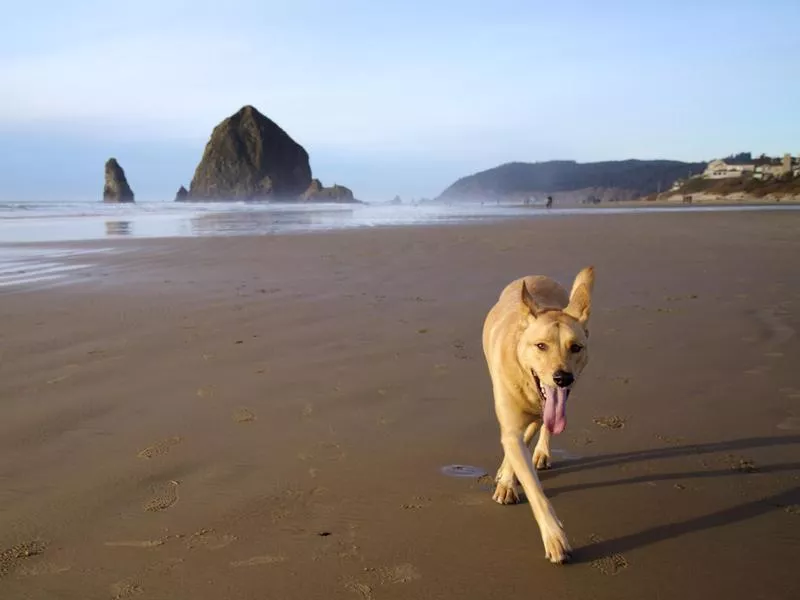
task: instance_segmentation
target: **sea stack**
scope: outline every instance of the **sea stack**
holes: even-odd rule
[[[184,186],[180,186],[176,194],[175,199],[176,202],[184,202],[188,200],[189,193]]]
[[[347,203],[358,203],[359,201],[355,199],[352,190],[344,186],[335,184],[331,187],[325,187],[319,179],[313,179],[301,199],[307,202],[324,202]]]
[[[103,193],[103,201],[107,203],[134,203],[134,194],[127,181],[124,171],[115,158],[110,158],[105,165],[105,181]]]
[[[252,106],[247,105],[216,126],[207,144],[202,158],[195,171],[186,200],[205,201],[282,200],[296,201],[308,189],[311,182],[311,172],[308,153],[282,129]]]

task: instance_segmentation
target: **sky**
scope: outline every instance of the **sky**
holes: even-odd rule
[[[188,184],[214,125],[246,104],[255,105],[309,151],[313,173],[326,184],[345,184],[364,200],[436,196],[457,178],[510,161],[652,159],[706,160],[742,151],[800,154],[800,4],[799,0],[748,1],[573,0],[569,2],[486,0],[139,0],[121,3],[104,0],[0,0],[0,200],[100,198],[105,160],[112,155],[120,161],[139,200],[171,200],[179,186]]]

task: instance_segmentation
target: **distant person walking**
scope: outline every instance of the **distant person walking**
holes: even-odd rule
[[[549,209],[551,208],[553,203],[553,199],[552,196],[547,196],[546,204],[546,208]]]

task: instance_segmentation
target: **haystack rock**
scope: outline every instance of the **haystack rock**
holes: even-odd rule
[[[313,179],[311,183],[302,196],[302,201],[314,202],[358,203],[353,194],[352,190],[344,186],[335,184],[331,187],[325,187],[319,179]]]
[[[192,179],[187,200],[218,201],[257,200],[297,200],[307,189],[312,180],[307,151],[275,123],[249,104],[215,127]]]
[[[124,171],[115,158],[110,158],[105,165],[105,181],[103,193],[103,201],[107,203],[134,203],[134,194],[127,181]]]
[[[189,193],[184,186],[180,186],[180,187],[176,194],[175,199],[176,202],[182,202],[188,200]]]

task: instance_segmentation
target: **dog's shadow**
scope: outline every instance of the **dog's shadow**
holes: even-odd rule
[[[800,485],[787,490],[722,510],[682,521],[659,525],[636,533],[613,539],[600,541],[574,549],[572,563],[579,563],[592,561],[646,546],[683,535],[744,521],[800,502]],[[652,460],[726,452],[762,447],[800,444],[800,436],[781,436],[749,438],[731,441],[663,448],[636,452],[611,454],[567,460],[558,463],[555,468],[547,472],[546,479],[556,478],[560,474],[579,471],[586,469]],[[614,480],[547,488],[546,495],[551,498],[567,493],[603,487],[663,481],[736,476],[749,476],[747,472],[729,468],[719,470],[650,474]],[[760,466],[753,472],[758,474],[800,471],[800,462]]]

